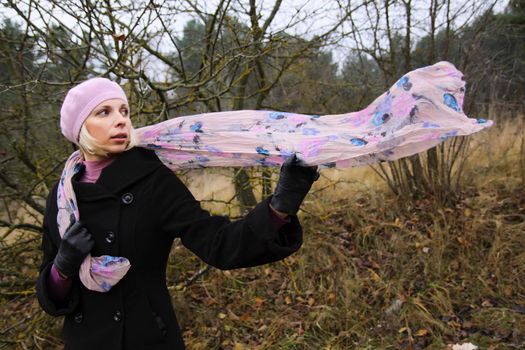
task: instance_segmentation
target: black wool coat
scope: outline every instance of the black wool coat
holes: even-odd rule
[[[291,222],[277,230],[273,228],[270,218],[269,198],[265,199],[243,218],[233,222],[224,216],[213,216],[201,208],[199,203],[175,174],[164,166],[153,151],[135,147],[125,152],[103,170],[96,184],[77,182],[82,171],[72,179],[82,222],[95,238],[92,256],[109,255],[126,257],[130,260],[131,268],[121,281],[106,293],[87,290],[76,276],[69,300],[59,305],[48,296],[47,279],[60,242],[57,224],[57,185],[50,193],[47,203],[42,244],[43,258],[37,283],[37,294],[41,307],[52,316],[65,315],[63,333],[66,349],[83,350],[123,349],[128,350],[185,349],[166,283],[166,267],[173,240],[178,237],[184,245],[208,264],[221,269],[231,269],[261,265],[282,259],[299,249],[302,243],[302,229],[296,216],[291,217]]]

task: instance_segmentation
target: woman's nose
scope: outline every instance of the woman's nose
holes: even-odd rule
[[[122,127],[120,126],[125,126],[127,123],[128,118],[124,116],[119,112],[115,113],[117,114],[116,126]]]

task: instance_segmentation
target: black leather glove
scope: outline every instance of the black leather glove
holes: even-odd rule
[[[302,163],[295,154],[282,163],[280,173],[280,177],[273,195],[270,202],[271,206],[278,211],[291,215],[295,215],[298,211],[301,204],[312,185],[319,177],[317,166],[312,167],[308,166],[300,165]]]
[[[71,277],[77,274],[82,262],[94,246],[94,240],[92,236],[82,224],[78,220],[67,230],[63,237],[57,254],[54,260],[54,264],[59,272],[67,277]]]

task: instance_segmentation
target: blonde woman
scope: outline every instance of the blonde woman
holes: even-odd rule
[[[161,162],[154,151],[137,147],[126,95],[119,85],[105,78],[93,78],[74,87],[68,92],[61,110],[61,130],[65,137],[79,146],[80,151],[72,155],[66,164],[61,179],[49,194],[44,220],[43,259],[37,284],[37,295],[42,308],[53,316],[65,316],[63,335],[66,349],[127,349],[185,349],[166,283],[166,264],[174,239],[179,237],[184,245],[207,263],[221,269],[230,269],[260,265],[282,259],[298,250],[302,243],[302,228],[295,214],[318,174],[315,167],[298,166],[294,155],[282,166],[279,182],[273,195],[265,199],[243,218],[233,222],[223,216],[213,216],[203,209],[178,177]]]

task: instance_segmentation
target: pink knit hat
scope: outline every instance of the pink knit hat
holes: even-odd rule
[[[97,105],[106,100],[113,99],[121,99],[128,103],[126,95],[122,88],[116,83],[104,78],[97,77],[85,81],[69,90],[64,100],[61,110],[60,127],[64,136],[73,143],[78,144],[78,139],[81,127],[91,112]]]

